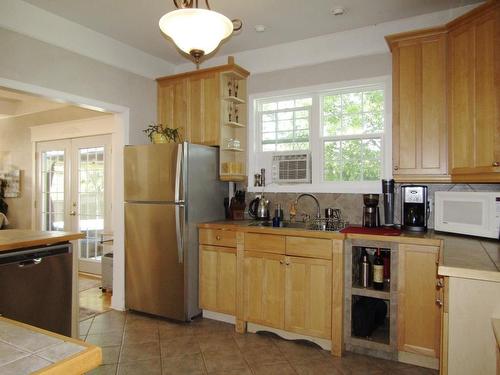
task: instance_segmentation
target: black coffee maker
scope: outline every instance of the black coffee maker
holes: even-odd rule
[[[379,194],[363,194],[363,200],[365,205],[363,208],[362,226],[367,227],[380,227],[380,216],[378,204],[379,202]]]
[[[401,205],[402,213],[401,219],[402,223],[402,229],[405,230],[415,232],[427,232],[427,224],[429,215],[428,192],[427,186],[411,185],[407,185],[405,186],[401,186],[401,197],[402,201]]]

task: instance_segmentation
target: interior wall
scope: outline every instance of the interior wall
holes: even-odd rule
[[[59,122],[84,119],[103,115],[102,113],[81,108],[71,106],[67,107],[26,115],[0,119],[0,171],[8,171],[13,169],[17,169],[21,170],[21,193],[20,197],[14,198],[6,198],[5,200],[9,206],[8,218],[9,222],[8,229],[31,229],[31,211],[33,195],[32,187],[33,179],[30,127]]]
[[[149,79],[111,66],[55,46],[6,29],[0,28],[0,50],[9,52],[3,53],[0,62],[0,78],[11,80],[71,94],[129,108],[130,114],[129,141],[133,144],[146,143],[147,139],[141,130],[145,128],[150,122],[156,120],[156,83],[153,79]]]
[[[392,74],[392,58],[390,53],[379,54],[332,61],[315,65],[310,65],[265,73],[249,75],[247,90],[249,95],[277,91],[344,81],[348,81],[383,76]]]

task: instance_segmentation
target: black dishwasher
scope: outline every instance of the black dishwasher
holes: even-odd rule
[[[72,278],[73,262],[72,247],[70,243],[16,250],[0,253],[0,315],[15,320],[71,337],[72,297]]]

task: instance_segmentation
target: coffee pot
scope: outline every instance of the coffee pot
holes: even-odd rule
[[[262,220],[269,220],[270,216],[269,211],[270,201],[263,196],[259,198],[256,198],[250,202],[248,211],[250,216],[255,219]]]

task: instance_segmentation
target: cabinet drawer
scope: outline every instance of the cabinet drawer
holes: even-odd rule
[[[285,254],[285,236],[263,234],[247,233],[245,236],[245,250],[251,251],[255,251],[271,253],[280,254]]]
[[[318,258],[332,260],[332,241],[327,239],[308,238],[287,236],[286,239],[286,255],[292,255],[302,257]]]
[[[236,232],[232,231],[219,230],[211,229],[199,229],[199,244],[206,245],[212,245],[230,247],[236,247]]]

